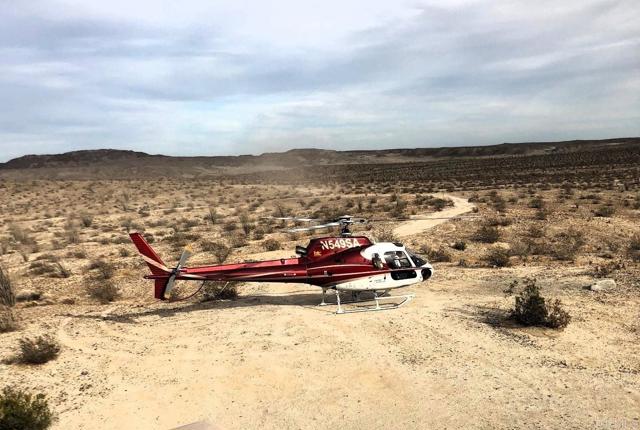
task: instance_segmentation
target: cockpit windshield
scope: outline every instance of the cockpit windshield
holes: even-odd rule
[[[415,264],[416,267],[420,267],[428,263],[427,262],[424,258],[422,258],[420,257],[412,251],[408,250],[409,255]]]

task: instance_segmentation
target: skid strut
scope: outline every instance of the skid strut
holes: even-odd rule
[[[400,307],[415,298],[415,294],[397,295],[398,296],[386,295],[386,290],[380,296],[377,291],[373,291],[374,295],[372,299],[359,299],[361,291],[358,292],[352,295],[353,300],[345,302],[341,300],[340,291],[334,287],[333,289],[336,296],[336,303],[337,307],[336,314],[340,314],[360,312],[378,311],[396,309]],[[331,304],[326,302],[325,299],[326,288],[323,288],[322,301],[319,306],[325,306]],[[374,302],[369,305],[363,305],[359,306],[354,309],[345,309],[344,305],[353,305],[369,303]],[[395,300],[400,300],[398,303],[390,302]]]

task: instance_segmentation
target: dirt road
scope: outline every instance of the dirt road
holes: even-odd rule
[[[426,230],[448,221],[448,218],[454,217],[471,212],[475,206],[466,199],[450,195],[445,195],[444,197],[451,199],[455,205],[439,212],[427,215],[428,217],[432,217],[435,219],[409,220],[402,223],[394,229],[394,234],[399,237],[404,237],[420,233]]]

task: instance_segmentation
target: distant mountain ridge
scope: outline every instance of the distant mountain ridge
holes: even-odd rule
[[[249,175],[260,172],[282,172],[297,168],[317,169],[333,165],[369,165],[434,162],[440,160],[470,158],[490,158],[560,154],[589,151],[605,151],[609,148],[625,148],[633,152],[640,151],[640,137],[598,140],[579,140],[556,142],[505,143],[496,145],[481,146],[427,148],[407,148],[376,150],[356,150],[342,151],[322,149],[295,149],[279,153],[266,153],[259,155],[219,156],[177,156],[155,155],[129,150],[101,149],[95,150],[82,150],[50,155],[25,155],[0,164],[0,176],[5,178],[26,179],[149,179],[163,177],[203,177],[227,175]]]

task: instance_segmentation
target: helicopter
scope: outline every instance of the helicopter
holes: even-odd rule
[[[374,242],[367,237],[353,235],[350,226],[367,223],[367,219],[344,215],[326,222],[310,218],[284,217],[270,217],[278,220],[299,222],[322,222],[318,224],[287,230],[292,233],[336,227],[341,227],[339,236],[320,237],[311,239],[306,247],[298,245],[295,249],[296,257],[271,260],[191,267],[185,265],[192,252],[189,248],[185,248],[176,266],[169,268],[138,231],[130,233],[130,238],[146,263],[151,273],[143,277],[154,281],[154,295],[156,299],[167,300],[177,280],[205,281],[303,283],[319,287],[323,290],[320,306],[327,306],[325,298],[327,291],[335,292],[338,314],[345,313],[398,308],[414,298],[414,294],[393,296],[388,294],[391,290],[426,281],[433,276],[434,268],[424,257],[407,249],[401,242]],[[372,302],[376,305],[345,309],[342,304]],[[353,301],[341,302],[340,292],[351,292]],[[373,300],[361,300],[360,295],[365,292],[373,293]]]

